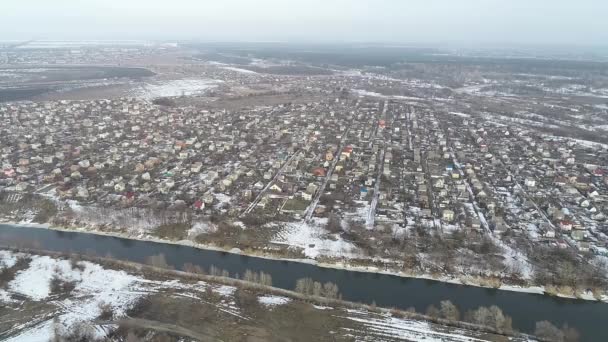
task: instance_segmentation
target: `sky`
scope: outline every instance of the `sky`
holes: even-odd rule
[[[0,0],[0,40],[79,40],[84,39],[238,41],[327,42],[455,43],[472,44],[487,44],[604,45],[608,44],[608,1],[604,0],[18,0]]]

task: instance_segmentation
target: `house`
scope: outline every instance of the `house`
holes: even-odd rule
[[[313,183],[309,183],[306,189],[306,192],[314,195],[317,191],[318,190],[318,186],[317,185]]]
[[[326,170],[323,168],[320,167],[313,169],[313,175],[319,177],[325,177],[326,175]]]
[[[432,217],[432,213],[430,209],[421,209],[420,212],[420,217],[425,218],[430,218]]]
[[[363,186],[361,187],[360,188],[360,199],[364,199],[367,195],[368,194],[368,190],[367,187]]]
[[[306,191],[302,192],[301,195],[302,199],[307,201],[311,201],[312,199],[313,194],[310,193]]]
[[[28,190],[29,186],[30,185],[24,182],[20,182],[22,183],[18,183],[15,187],[15,190],[19,192],[23,192],[27,190]]]
[[[602,177],[608,173],[607,171],[603,169],[598,168],[594,170],[593,169],[592,175],[596,177]]]
[[[205,208],[205,203],[201,200],[196,200],[193,205],[194,208],[198,210],[201,210]]]
[[[262,208],[262,209],[266,208],[266,207],[269,203],[270,202],[270,198],[268,196],[264,196],[257,204],[256,206]]]
[[[504,234],[509,228],[509,227],[501,216],[496,216],[492,219],[491,223],[493,227],[493,230],[494,234]]]
[[[467,221],[467,226],[472,229],[476,230],[480,230],[481,228],[481,223],[479,219],[474,217],[470,217]]]
[[[199,173],[201,171],[203,164],[200,162],[195,162],[191,167],[191,172],[194,173]]]
[[[204,204],[209,205],[213,203],[214,199],[213,195],[211,194],[205,194],[202,199],[202,202],[203,200]]]
[[[455,212],[449,209],[444,209],[442,212],[442,219],[447,222],[451,222],[454,220]]]
[[[546,238],[551,238],[551,239],[556,237],[556,235],[555,230],[550,227],[549,226],[546,230],[542,231],[542,236]]]
[[[440,178],[436,180],[433,185],[436,188],[443,188],[445,184],[445,182],[443,178]]]
[[[525,179],[525,183],[524,183],[527,187],[531,188],[536,186],[536,180],[532,178],[529,177]]]
[[[573,227],[573,222],[568,220],[562,220],[561,222],[560,220],[559,226],[562,231],[571,231]]]
[[[280,185],[276,183],[275,183],[271,185],[269,189],[272,191],[277,192],[282,192],[282,189]]]
[[[89,193],[86,187],[78,187],[77,189],[77,193],[76,195],[77,197],[85,199],[89,197]]]
[[[571,237],[575,240],[579,241],[583,240],[588,237],[588,234],[586,230],[574,230],[572,231],[571,232]]]
[[[590,248],[590,244],[589,242],[585,242],[581,241],[577,243],[577,247],[579,251],[584,252],[589,252]]]

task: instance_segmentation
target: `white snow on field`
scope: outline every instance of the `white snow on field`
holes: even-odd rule
[[[380,316],[372,317],[372,315],[364,312],[351,312],[351,316],[343,317],[363,325],[363,330],[378,340],[390,339],[391,341],[395,340],[412,341],[442,342],[451,341],[485,341],[473,337],[465,336],[463,332],[457,329],[451,329],[449,333],[445,333],[434,330],[431,324],[426,322],[398,318],[387,316]],[[357,317],[360,313],[362,316]]]
[[[236,290],[236,287],[224,285],[217,288],[213,289],[213,291],[223,296],[232,296]]]
[[[331,310],[334,308],[332,307],[327,306],[313,305],[313,306],[314,308],[318,310]]]
[[[222,69],[229,70],[241,73],[252,74],[258,74],[257,72],[250,70],[241,68],[233,67],[222,67]]]
[[[0,290],[0,303],[11,303],[15,301],[11,298],[11,297],[10,293],[5,290],[1,289]]]
[[[67,282],[74,282],[76,286],[70,298],[62,301],[59,305],[62,309],[60,314],[56,316],[60,324],[65,327],[69,327],[76,323],[95,319],[100,313],[100,304],[104,303],[112,307],[115,315],[122,316],[131,304],[143,294],[137,290],[137,282],[144,280],[121,271],[107,270],[98,265],[81,261],[78,268],[72,268],[71,261],[56,259],[46,256],[32,256],[32,260],[28,269],[18,272],[14,279],[8,285],[9,293],[24,295],[34,300],[39,301],[51,299],[50,281],[55,276]],[[30,341],[47,340],[52,332],[52,319],[47,319],[21,332],[8,341]],[[104,331],[97,327],[97,335],[101,336]],[[4,300],[7,295],[0,295],[0,301],[11,303]],[[14,327],[16,333],[22,327]]]
[[[37,40],[18,46],[17,49],[60,49],[75,48],[95,46],[115,46],[119,45],[124,46],[152,46],[152,42],[137,40],[76,40],[72,41],[50,40]]]
[[[217,86],[221,81],[208,79],[182,79],[180,80],[171,80],[162,82],[148,83],[142,85],[141,89],[137,90],[137,96],[146,99],[152,99],[160,97],[170,97],[183,96],[198,95],[202,94],[208,90]]]
[[[276,235],[271,242],[279,244],[284,244],[303,248],[305,256],[313,259],[320,255],[334,257],[356,257],[360,256],[356,247],[351,243],[344,240],[337,234],[328,234],[324,227],[327,223],[327,219],[320,219],[316,218],[309,222],[304,221],[288,223],[281,232]]]
[[[16,254],[11,252],[2,250],[1,252],[0,250],[0,270],[4,269],[5,268],[10,268],[14,266],[16,264],[18,257]]]
[[[197,222],[193,224],[193,225],[188,231],[187,233],[189,238],[196,238],[198,235],[203,234],[213,233],[217,231],[217,226],[211,223],[207,222]]]
[[[243,315],[234,298],[236,288],[232,286],[219,286],[200,281],[196,283],[183,283],[178,280],[160,281],[147,279],[121,271],[106,269],[97,264],[83,261],[73,266],[72,262],[46,256],[28,255],[32,261],[28,269],[18,272],[15,279],[9,283],[8,290],[0,289],[0,306],[4,305],[17,309],[22,305],[21,300],[10,298],[14,294],[20,294],[55,305],[56,309],[35,315],[3,332],[9,342],[49,341],[55,328],[66,330],[78,323],[86,323],[97,337],[105,337],[113,327],[108,325],[102,326],[93,323],[101,313],[100,304],[106,304],[112,307],[114,319],[124,317],[128,309],[140,298],[148,294],[155,293],[170,289],[173,295],[200,301],[202,295],[210,285],[214,291],[223,297],[216,307],[220,311],[243,320],[252,319]],[[333,310],[341,317],[352,322],[355,328],[350,324],[346,327],[338,328],[336,332],[341,332],[346,336],[353,336],[356,340],[391,341],[399,340],[410,341],[482,341],[473,337],[467,337],[464,332],[458,329],[447,330],[430,323],[381,315],[365,311],[312,305],[315,310]],[[59,298],[51,295],[48,280],[56,275],[66,281],[75,282],[75,287],[68,298]],[[288,304],[293,300],[287,297],[274,295],[263,295],[258,297],[258,302],[270,310],[277,306]],[[0,252],[0,263],[8,264],[17,259],[17,255],[10,252]],[[473,332],[465,333],[474,336]]]
[[[30,298],[38,301],[47,298],[50,294],[50,282],[57,269],[57,274],[71,271],[71,267],[68,261],[64,260],[57,261],[46,256],[33,258],[28,269],[21,271],[15,276],[14,280],[10,282],[9,289],[13,292],[28,296]],[[77,276],[74,274],[68,274],[69,278]]]
[[[263,305],[270,307],[281,305],[283,305],[288,303],[292,300],[289,298],[280,296],[268,295],[269,296],[264,296],[258,297],[258,302]]]
[[[79,262],[76,267],[72,267],[72,262],[45,256],[32,255],[29,267],[17,273],[15,277],[8,285],[6,290],[0,288],[0,305],[20,305],[21,301],[10,297],[15,294],[22,295],[36,301],[50,301],[58,306],[59,311],[52,314],[33,317],[26,325],[16,326],[5,332],[10,337],[9,342],[48,341],[55,327],[53,321],[56,317],[61,329],[68,329],[75,324],[82,322],[93,322],[101,313],[100,305],[109,305],[112,309],[115,318],[125,316],[128,309],[141,297],[167,288],[180,290],[178,295],[198,299],[197,293],[203,292],[208,285],[205,281],[194,284],[183,284],[176,280],[168,281],[156,281],[147,279],[121,271],[106,269],[97,264],[84,261]],[[230,286],[214,286],[213,291],[227,298],[217,308],[222,311],[246,319],[239,315],[238,308],[234,307],[232,297],[237,288]],[[75,283],[75,288],[67,299],[57,299],[51,292],[50,280],[56,276],[64,281]],[[0,264],[14,264],[18,254],[1,250],[0,255]],[[100,326],[92,325],[96,335],[102,337],[108,332]]]
[[[579,139],[571,139],[574,141],[578,144],[585,147],[597,148],[601,148],[608,149],[608,144],[599,143],[591,141]]]
[[[218,193],[214,194],[214,198],[219,202],[214,206],[216,209],[224,208],[225,207],[231,202],[232,198],[232,197],[222,193]]]
[[[458,112],[449,112],[450,115],[460,116],[461,117],[469,118],[472,116],[469,114]]]
[[[412,100],[421,100],[421,98],[417,97],[413,97],[397,95],[387,95],[362,89],[352,89],[352,91],[362,97],[368,96],[369,97],[375,97],[387,99],[393,99]]]

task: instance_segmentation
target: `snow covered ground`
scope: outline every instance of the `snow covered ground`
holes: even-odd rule
[[[268,307],[273,307],[279,305],[283,305],[288,303],[292,300],[289,298],[280,296],[268,295],[269,296],[264,296],[258,297],[258,302]]]
[[[152,99],[160,97],[172,97],[181,96],[200,95],[204,93],[209,89],[216,87],[221,82],[217,80],[205,79],[182,79],[178,80],[160,81],[143,84],[139,89],[135,90],[136,96],[146,99]]]
[[[5,289],[0,289],[0,304],[18,313],[26,302],[46,303],[56,308],[44,311],[35,310],[31,317],[22,317],[10,329],[0,332],[0,339],[13,342],[48,341],[56,329],[65,331],[78,324],[87,323],[93,330],[93,334],[99,337],[105,336],[117,326],[93,323],[100,316],[104,307],[111,307],[114,319],[124,318],[131,307],[143,296],[169,291],[167,295],[181,297],[214,305],[220,313],[242,322],[251,320],[245,309],[237,304],[235,287],[226,285],[215,285],[201,281],[186,283],[179,279],[162,281],[149,279],[123,271],[105,268],[95,263],[85,261],[75,262],[52,257],[0,251],[0,270],[15,265],[20,258],[30,258],[29,266],[18,272]],[[437,341],[483,341],[476,337],[479,333],[451,329],[422,321],[393,317],[387,313],[379,314],[366,311],[308,304],[313,315],[322,314],[339,320],[339,329],[328,333],[334,336],[349,336],[362,341],[405,341],[414,340]],[[257,296],[257,303],[271,312],[282,306],[289,305],[296,300],[284,296],[263,294]],[[53,293],[51,283],[53,278],[72,283],[76,286],[68,295]],[[209,288],[220,297],[214,303],[209,303],[205,296]],[[305,303],[301,303],[292,310],[298,310]]]
[[[385,99],[392,99],[411,100],[422,100],[422,98],[397,95],[385,95],[380,93],[368,91],[363,89],[352,89],[352,91],[359,95],[361,97],[369,96],[370,97],[375,97]]]
[[[459,329],[452,328],[441,331],[428,322],[392,317],[386,314],[373,314],[367,311],[357,310],[346,310],[349,315],[343,316],[346,319],[358,323],[358,328],[368,332],[365,341],[421,341],[434,342],[471,341],[486,341],[479,333],[478,337]]]
[[[271,242],[279,244],[284,244],[302,248],[305,255],[309,258],[315,258],[320,255],[324,256],[354,258],[361,255],[356,246],[349,242],[344,240],[341,236],[335,234],[329,238],[328,234],[324,227],[327,223],[327,219],[314,218],[309,222],[302,221],[298,222],[287,223],[286,226]]]
[[[62,309],[56,316],[58,323],[67,328],[79,322],[92,320],[99,316],[101,304],[109,305],[117,316],[122,316],[129,307],[143,294],[142,290],[145,280],[121,271],[107,270],[98,265],[88,262],[80,262],[77,268],[73,268],[70,261],[56,259],[46,256],[31,256],[32,259],[28,269],[19,272],[9,284],[7,293],[23,295],[34,301],[46,301],[54,299],[51,293],[51,279],[55,276],[66,282],[72,282],[76,284],[71,298],[57,301],[58,306]],[[7,341],[46,341],[51,336],[53,327],[53,319],[49,317],[34,317],[30,326],[15,326],[7,334],[16,333]],[[105,331],[97,326],[96,331],[98,336],[103,335]],[[8,257],[21,257],[13,254]],[[5,260],[6,254],[0,256]]]
[[[179,289],[184,292],[202,292],[210,284],[199,282],[193,285],[186,285],[176,281],[153,281],[122,271],[110,270],[92,262],[81,261],[74,265],[69,261],[45,256],[32,255],[29,267],[19,272],[9,284],[7,290],[0,290],[0,303],[21,306],[20,300],[10,298],[14,295],[21,295],[33,301],[44,302],[51,302],[57,305],[59,311],[51,317],[44,316],[31,318],[29,323],[18,325],[3,333],[10,337],[7,341],[15,342],[48,341],[56,324],[53,319],[65,330],[80,322],[90,322],[99,316],[103,305],[111,307],[115,318],[123,317],[128,309],[139,299],[147,294],[170,288]],[[65,282],[75,283],[75,287],[68,299],[58,299],[51,291],[51,281],[55,276]],[[7,267],[26,255],[3,251],[0,254],[0,264],[2,268]],[[213,286],[213,291],[221,295],[232,296],[236,288],[229,286]],[[95,325],[95,334],[102,337],[107,333],[104,327]],[[227,307],[223,310],[234,311],[234,308]]]
[[[250,74],[259,74],[256,72],[251,70],[240,68],[235,67],[231,67],[227,66],[228,67],[220,67],[223,69],[237,72],[241,73]]]

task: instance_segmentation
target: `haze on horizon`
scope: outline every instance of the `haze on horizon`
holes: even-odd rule
[[[508,0],[374,0],[224,0],[220,1],[196,0],[151,1],[147,0],[24,0],[19,2],[7,1],[2,6],[0,17],[0,40],[57,39],[148,39],[168,40],[320,42],[394,42],[481,44],[602,45],[608,43],[608,21],[604,18],[608,10],[608,2],[601,0]]]

